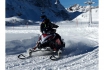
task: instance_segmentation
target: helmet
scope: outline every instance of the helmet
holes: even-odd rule
[[[39,18],[43,19],[47,18],[46,15],[43,15]]]

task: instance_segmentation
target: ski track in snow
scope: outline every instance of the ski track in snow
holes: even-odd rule
[[[88,24],[78,24],[78,27],[75,22],[69,22],[65,21],[65,22],[60,22],[59,24],[57,23],[60,27],[57,29],[57,33],[59,33],[64,40],[66,44],[66,47],[64,53],[63,51],[63,55],[62,59],[55,61],[53,61],[49,59],[50,55],[49,53],[48,55],[43,52],[33,53],[36,54],[32,57],[31,58],[22,60],[17,58],[17,56],[18,54],[26,52],[26,51],[28,48],[32,48],[35,44],[35,43],[38,39],[38,34],[40,34],[39,30],[39,26],[31,26],[27,29],[27,33],[26,31],[26,28],[16,27],[15,26],[13,31],[12,28],[13,27],[8,27],[6,31],[6,50],[6,70],[98,70],[98,25],[96,24],[94,24],[90,27],[88,27]],[[66,26],[64,23],[66,22]],[[30,29],[32,28],[32,32]],[[33,29],[36,29],[36,31],[34,30]],[[42,53],[43,53],[45,54],[43,55]],[[37,55],[40,54],[42,55]],[[18,29],[20,30],[17,30]]]
[[[7,56],[6,63],[6,69],[9,70],[16,70],[14,69],[19,70],[24,70],[22,69],[27,70],[98,70],[97,68],[98,64],[97,66],[98,62],[98,49],[93,50],[92,52],[88,52],[88,53],[76,56],[68,57],[70,56],[65,56],[61,59],[57,61],[53,61],[49,59],[49,56],[41,56],[33,57],[28,59],[22,60],[18,59],[16,55],[14,57],[13,55]]]

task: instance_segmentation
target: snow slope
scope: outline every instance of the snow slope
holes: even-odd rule
[[[33,57],[29,59],[23,60],[18,59],[17,56],[19,53],[26,52],[26,51],[28,48],[32,48],[35,44],[38,38],[38,34],[40,34],[39,30],[36,34],[35,30],[33,31],[31,31],[31,29],[29,34],[27,29],[27,33],[23,32],[22,31],[24,30],[20,30],[18,31],[13,33],[7,32],[6,48],[6,70],[15,70],[13,69],[20,70],[52,70],[70,70],[68,69],[73,70],[98,70],[98,27],[95,26],[91,27],[87,27],[86,24],[81,25],[77,26],[76,23],[72,23],[68,21],[63,21],[65,22],[56,23],[60,26],[58,30],[57,28],[57,32],[61,35],[64,40],[66,44],[66,48],[64,53],[63,54],[63,58],[57,61],[51,61],[49,58],[50,54],[47,55],[45,52],[42,52],[34,53]],[[63,23],[67,23],[66,25]],[[33,29],[35,27],[34,25]],[[10,34],[9,36],[7,35]],[[7,38],[10,37],[9,39]],[[41,57],[40,55],[41,53]],[[45,54],[42,54],[43,53]]]
[[[72,20],[76,20],[77,18],[78,22],[88,22],[89,20],[89,11],[86,12],[88,13],[83,13],[74,19]],[[92,9],[92,21],[94,22],[98,22],[99,20],[99,15],[98,17],[99,13],[99,8],[94,8],[96,9]]]
[[[69,57],[68,55],[64,56],[63,59],[56,61],[51,61],[49,58],[49,56],[39,56],[33,57],[29,59],[23,60],[18,59],[16,55],[14,57],[13,55],[7,56],[6,61],[6,70],[98,70],[98,48],[96,49],[91,52],[86,53],[81,55]]]
[[[81,6],[80,4],[75,4],[73,5],[68,8],[66,8],[67,11],[72,12],[78,11],[81,12],[85,12],[89,11],[89,5],[85,6]],[[92,4],[91,8],[94,9],[98,8],[98,6],[93,6]]]
[[[40,0],[7,0],[6,3],[6,18],[9,18],[17,16],[20,18],[26,20],[24,21],[28,20],[27,21],[29,20],[34,21],[40,21],[40,17],[42,14],[40,13],[45,12],[44,14],[48,16],[47,17],[51,19],[51,21],[57,21],[65,19],[65,20],[68,19],[69,19],[69,15],[65,8],[61,5],[60,0],[57,5],[56,3],[55,5],[56,0],[44,0],[46,1]]]
[[[18,59],[17,56],[17,55],[21,53],[25,53],[28,48],[30,48],[34,47],[36,41],[37,41],[39,34],[41,34],[39,30],[39,25],[28,26],[12,27],[6,27],[6,59],[5,63],[6,63],[5,69],[8,70],[98,70],[98,60],[99,56],[98,54],[99,50],[98,33],[98,25],[99,25],[97,21],[93,21],[97,23],[96,24],[92,23],[91,26],[88,26],[88,22],[78,22],[78,25],[76,21],[77,20],[72,20],[74,21],[62,21],[55,23],[60,26],[59,27],[57,30],[57,34],[58,32],[64,40],[66,44],[65,49],[65,51],[63,53],[62,59],[61,59],[57,61],[53,61],[49,59],[50,55],[50,52],[48,55],[48,52],[39,52],[33,53],[33,57],[28,59],[22,60]],[[92,16],[96,18],[96,15]],[[80,17],[76,19],[81,19]]]

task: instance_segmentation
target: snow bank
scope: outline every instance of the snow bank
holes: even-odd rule
[[[64,54],[68,54],[66,55],[70,54],[70,57],[72,55],[76,55],[85,53],[91,51],[99,46],[95,46],[98,44],[96,42],[88,39],[85,39],[77,41],[71,40],[71,37],[70,40],[65,40],[66,46],[65,45],[66,48]],[[6,54],[9,55],[17,54],[21,53],[26,52],[27,49],[29,48],[33,48],[35,45],[38,39],[38,36],[34,37],[30,39],[18,40],[7,41],[6,44]]]
[[[72,20],[75,21],[77,20],[79,22],[89,22],[89,11],[85,13],[83,13],[74,19]],[[99,12],[99,8],[95,8],[97,9],[92,9],[92,20],[93,22],[98,21],[99,21],[99,15],[98,17]]]
[[[21,19],[21,18],[17,16],[13,16],[13,17],[6,18],[6,24],[4,25],[9,26],[15,26],[28,25],[35,25],[39,24],[39,21],[35,22],[31,20]]]
[[[18,40],[7,41],[6,44],[6,54],[9,55],[17,54],[21,53],[26,52],[27,49],[29,48],[33,48],[35,45],[38,39],[38,36],[28,39]]]
[[[81,54],[86,53],[93,50],[94,49],[98,47],[98,27],[81,27],[83,28],[79,27],[73,28],[73,26],[71,27],[70,25],[70,29],[68,25],[61,25],[61,23],[59,29],[57,29],[57,33],[59,33],[64,40],[66,45],[65,47],[66,47],[64,54],[66,54],[72,56]],[[24,33],[23,35],[20,33],[18,34],[17,32],[17,37],[16,37],[16,34],[15,37],[17,38],[19,38],[15,40],[15,39],[9,40],[6,41],[6,51],[7,55],[10,54],[18,54],[22,52],[25,52],[28,48],[32,48],[34,47],[36,42],[37,42],[39,36],[35,34],[27,33],[27,36],[26,37],[27,39],[23,38],[22,40],[20,39],[22,35],[23,36],[24,36],[25,37]],[[11,36],[14,35],[14,34],[11,34]],[[21,33],[21,30],[19,30],[20,31]],[[20,37],[19,34],[21,35]],[[30,37],[32,38],[29,38]]]

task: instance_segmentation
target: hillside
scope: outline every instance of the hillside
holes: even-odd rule
[[[89,5],[83,6],[82,6],[78,4],[75,4],[73,5],[68,8],[66,8],[67,11],[72,12],[78,11],[81,12],[88,12],[89,10]],[[92,9],[100,8],[98,6],[91,6]]]
[[[6,18],[10,18],[15,16],[28,21],[29,20],[36,21],[40,21],[40,17],[42,14],[40,13],[44,12],[44,14],[48,16],[48,19],[49,17],[51,21],[68,20],[66,19],[70,20],[68,19],[70,18],[68,13],[65,9],[60,3],[59,0],[57,4],[55,4],[56,0],[43,0],[45,1],[41,0],[7,0],[6,3]]]
[[[86,12],[85,12],[78,16],[74,19],[72,20],[75,21],[77,20],[79,22],[89,22],[89,11],[88,11]],[[99,14],[98,16],[99,12],[99,8],[94,8],[96,9],[92,9],[92,22],[95,22],[93,23],[98,22],[99,22]]]

